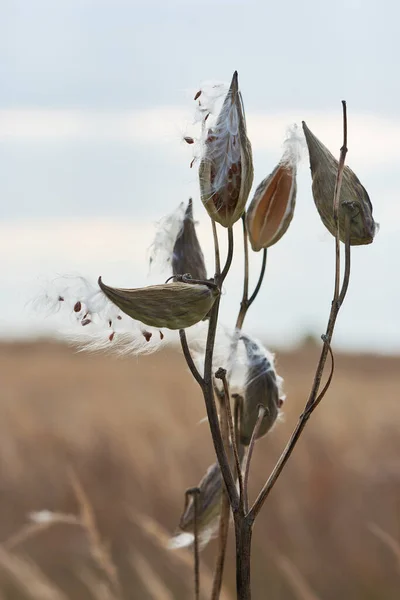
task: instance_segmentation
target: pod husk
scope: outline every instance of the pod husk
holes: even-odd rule
[[[219,465],[216,463],[209,467],[206,473],[198,485],[200,492],[198,499],[198,526],[200,539],[205,538],[209,539],[218,520],[221,508],[221,501],[223,486],[223,481]],[[194,529],[194,502],[192,497],[191,497],[181,517],[179,525],[180,530],[189,533],[193,533]]]
[[[209,132],[205,144],[205,151],[199,169],[199,174],[201,198],[211,218],[225,227],[231,227],[243,214],[253,180],[253,166],[251,145],[247,136],[245,119],[241,95],[238,86],[238,75],[236,71],[233,76],[230,88],[226,96],[220,113],[214,126]],[[232,110],[234,115],[234,127],[237,127],[237,131],[233,133],[225,124]]]
[[[257,439],[265,435],[272,427],[276,420],[279,413],[279,391],[275,371],[270,363],[257,344],[252,340],[243,334],[242,339],[245,345],[249,363],[244,391],[244,395],[242,412],[240,424],[240,441],[245,446],[249,445],[258,417],[258,408],[260,404],[266,408],[266,412],[260,427]]]
[[[285,162],[280,162],[268,177],[263,180],[257,188],[247,211],[246,219],[249,238],[253,251],[259,251],[263,248],[267,248],[278,242],[286,232],[292,220],[295,206],[297,189],[296,178],[296,167]]]
[[[345,242],[346,235],[345,230],[345,216],[347,211],[350,217],[350,245],[357,245],[369,244],[373,241],[376,230],[376,224],[372,215],[373,209],[368,193],[352,170],[346,165],[343,171],[343,176],[339,202],[339,236],[341,241]],[[336,228],[334,218],[333,205],[335,186],[338,169],[338,162],[331,153],[303,122],[303,128],[309,152],[312,178],[312,190],[315,203],[320,216],[323,223],[332,235],[336,236]]]
[[[202,320],[210,310],[219,293],[218,288],[212,288],[204,284],[176,282],[133,289],[112,288],[103,283],[100,277],[98,282],[99,286],[108,299],[130,317],[143,323],[157,328],[182,329],[192,326]]]
[[[196,232],[193,216],[193,208],[192,199],[189,199],[188,205],[185,212],[181,230],[176,239],[173,250],[172,261],[173,275],[181,275],[189,273],[193,279],[202,280],[207,280],[207,275],[203,253]]]

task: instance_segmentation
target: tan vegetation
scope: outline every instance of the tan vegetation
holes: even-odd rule
[[[178,350],[170,349],[148,357],[122,359],[104,355],[81,354],[54,342],[0,344],[1,387],[0,464],[0,598],[61,599],[105,598],[183,600],[193,597],[189,554],[165,549],[166,536],[174,532],[182,509],[185,489],[197,483],[214,457],[207,423],[200,423],[205,414],[202,398]],[[399,560],[400,552],[400,446],[399,357],[337,355],[335,379],[324,401],[317,410],[263,510],[254,533],[253,582],[254,599],[301,600],[392,600],[399,598],[400,580]],[[285,420],[256,445],[249,492],[254,497],[282,449],[307,397],[319,351],[311,344],[296,351],[278,354],[278,370],[286,380]],[[45,509],[71,516],[54,524],[29,524],[28,513]],[[202,589],[211,585],[210,564],[216,546],[212,542],[202,555]],[[233,598],[234,580],[233,548],[229,551],[225,599]]]

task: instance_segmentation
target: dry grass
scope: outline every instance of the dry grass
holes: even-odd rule
[[[214,458],[207,426],[198,422],[204,417],[203,401],[178,352],[172,350],[139,359],[117,359],[107,356],[78,354],[63,345],[49,342],[0,344],[1,392],[0,461],[0,598],[105,599],[186,599],[192,597],[189,557],[164,550],[165,531],[172,533],[180,517],[184,489],[196,483]],[[292,600],[298,598],[367,600],[399,598],[400,576],[398,571],[400,478],[400,447],[399,358],[339,355],[333,386],[311,421],[291,461],[264,508],[255,530],[253,567],[254,599]],[[283,446],[309,390],[318,350],[310,346],[279,356],[279,367],[287,382],[286,420],[257,445],[251,476],[251,497],[256,493]],[[60,521],[49,527],[27,528],[27,514],[42,508],[77,516],[77,523]],[[215,542],[203,554],[204,586],[209,585]],[[233,552],[228,555],[228,590],[234,588]]]

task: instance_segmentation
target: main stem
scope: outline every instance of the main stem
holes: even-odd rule
[[[245,517],[244,513],[238,512],[235,516],[235,528],[236,550],[236,573],[237,595],[237,600],[251,600],[251,550],[252,524],[250,520]]]

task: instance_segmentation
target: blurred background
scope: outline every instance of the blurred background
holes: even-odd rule
[[[119,359],[108,355],[79,354],[65,343],[63,318],[34,313],[30,302],[55,276],[76,273],[117,286],[135,287],[165,280],[165,275],[149,269],[148,255],[157,222],[192,195],[200,240],[211,269],[212,245],[208,220],[199,199],[197,168],[189,169],[193,151],[181,138],[193,131],[194,95],[204,81],[229,82],[234,70],[238,70],[254,157],[255,186],[271,172],[281,155],[287,127],[303,120],[336,156],[341,146],[341,99],[347,99],[349,124],[347,161],[368,190],[381,229],[372,245],[353,249],[351,285],[333,339],[338,364],[333,385],[263,511],[254,536],[253,570],[255,599],[398,599],[400,559],[399,367],[400,337],[398,258],[400,254],[398,183],[400,152],[400,84],[397,76],[399,49],[397,28],[400,8],[394,1],[339,0],[333,7],[314,0],[271,5],[260,1],[142,2],[115,0],[4,0],[0,4],[0,251],[3,258],[0,288],[0,367],[1,397],[0,592],[4,598],[112,598],[108,580],[117,578],[126,598],[191,598],[190,554],[166,552],[164,540],[173,533],[179,519],[185,488],[196,484],[214,458],[200,395],[175,347],[151,356]],[[307,156],[299,168],[296,215],[286,235],[269,252],[265,286],[246,320],[246,331],[259,337],[277,354],[278,368],[286,383],[285,421],[257,446],[250,490],[256,494],[282,449],[308,395],[329,310],[333,285],[334,242],[319,220],[312,198]],[[223,297],[222,322],[232,328],[241,296],[242,262],[239,246]],[[86,530],[72,520],[82,508],[106,546],[106,573],[100,568]],[[30,511],[50,510],[71,515],[69,523],[29,525]],[[204,590],[210,580],[215,542],[203,554]],[[234,598],[233,552],[229,552],[225,598]],[[256,280],[261,256],[251,256],[251,282]]]

